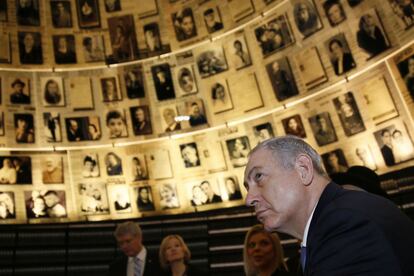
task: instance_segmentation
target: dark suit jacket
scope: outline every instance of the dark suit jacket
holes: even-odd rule
[[[110,264],[108,276],[125,276],[127,275],[127,271],[128,257],[124,255],[122,255],[116,259]],[[150,254],[150,253],[147,248],[147,255],[145,263],[144,273],[143,276],[151,276],[160,275],[160,265],[155,255]]]
[[[352,54],[348,53],[344,53],[343,56],[342,62],[342,66],[343,72],[339,73],[339,60],[337,59],[333,61],[334,70],[336,75],[340,75],[347,72],[356,67],[355,61],[354,60]]]
[[[304,275],[346,275],[385,276],[412,275],[414,268],[413,256],[414,240],[414,222],[405,215],[390,201],[367,192],[345,190],[336,184],[331,182],[325,189],[320,198],[312,219],[309,229],[307,241],[307,256]]]
[[[383,156],[385,162],[387,166],[390,166],[395,165],[395,158],[392,150],[389,146],[385,145],[383,145],[382,149],[381,147],[381,152]]]

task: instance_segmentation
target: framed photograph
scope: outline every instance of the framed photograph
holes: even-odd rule
[[[54,156],[50,155],[52,156],[47,156],[44,158],[42,158],[42,180],[43,184],[62,184],[64,183],[63,162],[63,158],[60,156]]]
[[[248,73],[242,75],[242,79],[239,75],[234,75],[228,78],[229,90],[231,92],[234,103],[234,106],[246,113],[265,106],[256,75],[255,73]]]
[[[311,47],[302,51],[295,55],[295,60],[298,67],[300,75],[305,85],[308,90],[313,88],[329,80],[326,74],[325,70],[321,61],[318,49],[315,47]]]
[[[264,24],[255,29],[255,36],[258,44],[264,57],[274,53],[279,51],[293,44],[295,40],[288,22],[287,16],[288,15],[284,14],[280,15]]]
[[[16,5],[16,16],[18,25],[27,26],[40,26],[39,5],[39,0],[23,1],[25,0],[17,0],[19,1],[15,1]]]
[[[186,112],[185,110],[185,115],[189,116],[189,121],[188,121],[191,127],[195,127],[201,125],[207,124],[207,116],[206,118],[203,102],[200,98],[196,100],[188,101],[185,102],[185,106]]]
[[[79,26],[81,29],[90,28],[97,28],[101,26],[98,0],[76,0],[77,7],[78,21]]]
[[[116,213],[130,213],[132,210],[131,205],[131,201],[129,193],[129,189],[127,185],[108,185],[108,192],[110,196],[111,203]]]
[[[84,116],[86,117],[73,117],[65,118],[66,129],[67,137],[68,141],[72,142],[85,141],[90,141],[99,140],[101,137],[101,130],[98,116],[88,116],[90,117]]]
[[[0,47],[0,63],[11,63],[11,50],[10,33],[6,32],[0,32],[0,45],[2,45],[2,47]]]
[[[87,184],[83,183],[78,184],[78,196],[80,203],[80,208],[81,214],[88,215],[101,214],[105,214],[109,213],[109,208],[107,192],[105,183],[93,182]]]
[[[239,200],[243,198],[242,195],[240,188],[240,187],[237,176],[236,175],[232,175],[224,178],[224,184],[227,195],[229,201]]]
[[[234,22],[238,22],[253,14],[255,10],[254,6],[251,0],[227,0],[227,5],[230,11],[230,14]]]
[[[414,9],[412,1],[389,0],[388,0],[389,5],[390,5],[392,10],[397,18],[398,18],[398,22],[404,29],[408,29],[414,25]]]
[[[140,19],[147,17],[154,16],[152,15],[157,15],[159,11],[159,8],[156,0],[150,0],[140,3],[140,5],[136,6],[137,10],[137,13]]]
[[[210,7],[204,10],[203,13],[204,22],[207,30],[210,34],[218,31],[223,29],[223,23],[221,17],[220,11],[217,5],[216,7]]]
[[[90,153],[83,155],[81,160],[82,164],[82,169],[81,174],[83,178],[95,178],[100,176],[100,172],[98,155],[95,153]]]
[[[175,74],[175,83],[178,84],[177,86],[176,93],[177,91],[177,96],[184,96],[196,93],[198,92],[196,79],[192,65],[183,65],[178,67],[177,66],[174,70]]]
[[[33,114],[22,114],[14,113],[14,117],[15,137],[15,141],[18,143],[33,143],[35,142],[34,121]]]
[[[339,0],[326,0],[323,4],[323,8],[331,26],[334,27],[346,20],[346,15],[343,7]]]
[[[285,133],[288,135],[292,135],[297,136],[302,138],[306,138],[306,133],[300,114],[296,114],[281,120]]]
[[[72,16],[71,5],[70,1],[52,1],[50,2],[52,17],[52,22],[54,27],[57,28],[71,28],[72,26]]]
[[[170,106],[165,106],[159,109],[163,119],[161,122],[162,128],[166,132],[172,132],[177,131],[182,129],[181,122],[174,119],[177,117],[177,110],[175,105],[168,105]]]
[[[149,108],[146,104],[142,106],[130,107],[130,112],[132,125],[134,133],[134,135],[138,136],[139,135],[146,135],[151,134],[153,133],[151,119]]]
[[[4,136],[5,134],[5,125],[4,112],[0,112],[0,136]]]
[[[347,93],[339,96],[333,99],[333,102],[346,136],[351,136],[366,130],[363,120],[352,92],[347,92]]]
[[[105,5],[105,11],[109,13],[119,11],[121,10],[121,5],[120,0],[106,0],[104,1]]]
[[[206,180],[201,181],[195,181],[187,184],[188,197],[192,206],[194,207],[198,206],[223,202],[218,183],[212,181]]]
[[[217,82],[213,82],[210,89],[211,97],[210,95],[211,108],[214,114],[218,114],[223,112],[228,111],[233,109],[233,104],[231,94],[229,90],[227,81],[226,80],[220,81],[222,80],[217,80]]]
[[[90,110],[94,108],[94,100],[92,92],[91,84],[91,80],[89,77],[79,76],[77,77],[73,77],[69,78],[70,94],[69,92],[71,106],[74,111],[83,110]]]
[[[318,14],[317,10],[312,0],[292,0],[291,3],[293,7],[293,15],[295,23],[297,28],[304,38],[308,37],[320,30],[323,26]]]
[[[108,25],[110,38],[112,49],[112,57],[114,62],[120,62],[134,60],[139,58],[138,46],[136,38],[135,25],[133,15],[124,15],[120,16],[108,18]]]
[[[124,73],[123,73],[126,90],[127,97],[130,99],[144,98],[145,96],[144,79],[143,73],[144,74],[142,65],[135,65],[131,66],[128,66],[124,67]]]
[[[296,84],[288,59],[284,57],[270,63],[266,65],[266,67],[272,86],[273,90],[278,101],[283,101],[299,94],[299,91]]]
[[[0,218],[1,220],[10,219],[14,219],[16,218],[15,205],[15,199],[14,192],[6,191],[1,191],[0,194]]]
[[[144,154],[137,154],[132,157],[131,161],[131,171],[132,181],[139,181],[148,180],[149,178],[148,168],[147,166],[146,159]]]
[[[8,11],[7,4],[7,0],[0,0],[0,22],[7,22],[8,20],[8,14],[7,9]]]
[[[379,148],[383,157],[386,166],[393,166],[402,162],[412,159],[414,156],[414,149],[411,138],[406,130],[405,125],[401,123],[400,125],[392,124],[373,133],[375,137]]]
[[[42,100],[44,106],[47,107],[54,107],[65,106],[65,94],[63,82],[63,78],[61,77],[41,77],[40,80],[43,93]]]
[[[323,163],[329,176],[330,175],[334,173],[345,173],[348,169],[348,164],[345,158],[345,156],[342,150],[343,149],[337,149],[324,154],[322,154]]]
[[[409,57],[398,62],[397,66],[401,76],[412,99],[414,102],[414,55],[409,56]]]
[[[108,176],[116,176],[123,175],[123,169],[122,160],[120,156],[114,152],[110,152],[105,155],[105,158],[106,172]]]
[[[19,55],[21,64],[43,64],[43,58],[41,42],[41,34],[38,32],[18,32],[19,50]]]
[[[0,184],[32,184],[32,171],[31,158],[27,156],[0,156]]]
[[[329,55],[329,57],[335,73],[338,76],[348,72],[356,67],[356,64],[347,42],[345,37],[343,33],[334,36],[325,42],[325,46]]]
[[[180,204],[176,187],[176,185],[171,183],[160,183],[158,188],[159,188],[160,201],[159,203],[162,210],[172,209],[181,207],[180,206]]]
[[[229,40],[226,44],[227,55],[229,58],[230,62],[235,69],[238,70],[242,69],[251,65],[252,65],[252,62],[247,44],[244,34],[239,34],[234,37],[234,38]]]
[[[158,22],[153,22],[147,24],[143,26],[144,31],[144,35],[146,47],[146,52],[144,51],[145,56],[150,57],[158,55],[172,51],[169,44],[163,44],[161,38]]]
[[[140,212],[153,211],[155,210],[154,201],[152,191],[152,187],[150,186],[143,186],[141,187],[136,187],[135,186],[134,191],[136,195],[136,201],[137,207]]]
[[[60,114],[57,112],[46,112],[44,113],[43,114],[43,126],[44,134],[46,138],[47,142],[62,142],[61,125]]]
[[[219,141],[215,141],[213,137],[208,137],[207,135],[203,150],[202,151],[202,155],[204,158],[209,173],[213,173],[217,172],[226,171],[227,169],[227,163],[224,154],[223,146]]]
[[[101,35],[85,35],[82,39],[82,45],[84,61],[88,63],[91,62],[101,62],[105,61],[105,50],[103,36]]]
[[[359,145],[352,151],[355,155],[355,161],[356,159],[358,165],[367,167],[368,168],[374,171],[377,170],[377,165],[376,161],[373,156],[371,148],[369,145]]]
[[[246,165],[247,163],[247,158],[251,148],[250,147],[249,141],[247,136],[242,136],[234,139],[226,140],[227,149],[229,154],[231,163],[232,163],[233,167],[241,167]]]
[[[57,64],[70,64],[77,63],[76,51],[75,42],[75,36],[73,35],[53,35],[53,43],[55,62]]]
[[[170,155],[168,150],[162,149],[156,149],[151,152],[148,156],[149,156],[148,163],[150,173],[152,173],[151,178],[157,180],[165,179],[173,177],[173,173],[171,165]]]
[[[120,101],[122,100],[122,96],[121,91],[119,87],[118,77],[116,76],[112,76],[108,77],[105,77],[100,79],[101,88],[103,101],[106,102],[111,102]]]
[[[190,7],[186,7],[171,15],[177,41],[181,42],[192,38],[197,36],[197,28],[195,23],[192,9]]]
[[[375,9],[370,9],[361,16],[359,20],[359,28],[356,34],[357,42],[358,46],[368,55],[367,61],[368,60],[380,54],[390,48],[390,44],[380,19]]]
[[[65,191],[61,190],[33,190],[31,191],[24,191],[24,197],[26,204],[26,212],[27,218],[31,219],[44,218],[62,218],[67,217],[66,198]]]
[[[9,82],[11,89],[9,93],[10,97],[10,103],[13,104],[29,104],[31,103],[30,90],[30,79],[28,78],[11,78],[10,77]]]
[[[210,77],[211,76],[228,70],[228,67],[222,46],[215,45],[217,46],[211,45],[208,50],[202,52],[196,57],[199,73],[202,78]]]
[[[153,78],[156,92],[157,98],[159,101],[171,99],[175,98],[175,92],[171,74],[170,65],[167,63],[162,63],[164,64],[159,64],[151,67],[152,77]]]
[[[323,146],[337,141],[337,136],[333,125],[331,119],[330,114],[327,112],[323,112],[313,116],[309,117],[309,122],[311,126],[313,134],[315,138],[318,145],[319,146]]]
[[[271,138],[274,137],[274,133],[272,125],[269,121],[265,123],[253,126],[253,131],[254,135],[258,142],[259,143]]]
[[[192,143],[182,144],[178,147],[180,147],[181,156],[184,163],[184,167],[186,168],[190,168],[199,167],[201,164],[199,155],[197,147],[197,143],[193,142]]]
[[[107,112],[105,118],[109,138],[114,139],[119,138],[123,138],[128,137],[128,132],[127,123],[125,115],[125,111],[122,109],[112,109]]]

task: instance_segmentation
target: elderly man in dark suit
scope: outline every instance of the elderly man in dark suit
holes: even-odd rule
[[[304,270],[304,275],[346,275],[383,276],[396,275],[405,276],[412,275],[414,268],[413,256],[414,240],[414,222],[405,215],[390,201],[364,191],[345,190],[330,180],[323,167],[320,157],[312,147],[299,138],[292,136],[286,136],[269,139],[261,143],[251,152],[245,173],[245,185],[248,190],[247,205],[255,207],[257,217],[269,231],[281,231],[302,240],[301,260]]]
[[[124,255],[119,257],[113,262],[110,264],[109,271],[109,276],[147,276],[160,275],[159,264],[157,258],[148,252],[142,243],[142,231],[137,223],[130,221],[119,224],[115,230],[114,235],[120,248]]]

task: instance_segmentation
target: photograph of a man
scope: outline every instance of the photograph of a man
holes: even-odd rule
[[[11,83],[12,91],[10,94],[10,103],[13,104],[29,104],[31,103],[30,96],[29,81],[27,78],[24,82],[21,78],[17,78]],[[26,88],[26,84],[27,82],[27,86]]]

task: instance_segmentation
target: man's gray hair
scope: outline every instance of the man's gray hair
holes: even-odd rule
[[[293,169],[297,156],[301,154],[306,154],[311,158],[313,166],[317,173],[323,176],[328,176],[324,168],[320,155],[308,144],[303,140],[295,136],[287,135],[273,138],[266,140],[259,144],[251,151],[249,155],[251,155],[260,149],[270,150],[272,152],[273,156],[279,163],[283,167],[287,169]]]
[[[142,236],[142,232],[140,227],[137,222],[127,221],[129,222],[125,222],[118,225],[114,233],[114,236],[117,237],[123,236],[129,234],[135,237],[138,236]]]

